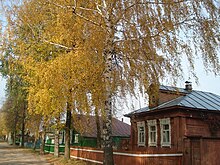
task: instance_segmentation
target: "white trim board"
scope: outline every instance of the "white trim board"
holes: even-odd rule
[[[114,155],[122,155],[126,156],[139,157],[176,157],[183,156],[183,155],[182,153],[166,154],[137,154],[127,153],[117,152],[113,152]],[[84,151],[98,153],[103,153],[103,151],[97,150],[84,149],[76,148],[70,148],[71,150]]]
[[[101,164],[103,164],[103,162],[90,159],[80,157],[74,156],[69,156],[72,158],[78,159],[91,162]]]
[[[94,150],[88,149],[74,148],[70,148],[71,150],[84,151],[98,153],[103,153],[103,151],[99,150]]]
[[[54,144],[45,144],[45,146],[54,147]],[[59,145],[59,147],[66,147],[63,145]]]

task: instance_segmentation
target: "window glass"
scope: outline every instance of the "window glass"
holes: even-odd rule
[[[149,120],[147,121],[148,125],[148,145],[151,146],[157,146],[157,129],[156,120]]]
[[[170,119],[168,118],[164,119],[160,119],[161,133],[161,146],[171,146],[171,132]]]
[[[138,136],[138,146],[145,146],[145,123],[143,122],[137,122]]]
[[[74,137],[74,143],[79,143],[79,134],[75,134]]]

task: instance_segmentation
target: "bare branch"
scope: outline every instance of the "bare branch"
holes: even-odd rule
[[[50,44],[58,47],[63,48],[67,50],[72,50],[75,48],[71,47],[68,47],[64,45],[57,43],[56,43],[43,39],[42,41]]]
[[[98,23],[81,15],[77,13],[73,10],[73,14],[74,14],[79,17],[85,20],[86,21],[98,26],[101,26],[99,27],[103,28],[100,23]]]
[[[148,4],[157,5],[169,5],[181,3],[189,1],[187,0],[178,0],[180,1],[166,2],[156,2],[150,1],[140,2],[136,2],[132,4],[126,8],[124,9],[127,10],[135,6],[140,5],[150,5]]]
[[[127,7],[123,10],[118,18],[115,22],[118,23],[116,22],[120,21],[121,17],[130,9],[136,6],[141,5],[151,5],[149,4],[154,5],[169,5],[181,3],[189,1],[187,0],[177,0],[179,1],[169,2],[156,2],[150,1],[140,2],[136,2]]]
[[[153,38],[159,36],[163,31],[167,29],[168,28],[164,27],[162,29],[155,34],[154,34],[150,36],[146,36],[136,37],[128,39],[123,39],[115,41],[115,43],[127,41],[136,41],[146,38]],[[173,25],[174,26],[178,26],[185,23],[185,25],[188,21],[192,21],[195,20],[194,18],[188,19],[186,17],[186,19]]]
[[[100,13],[101,12],[95,9],[86,8],[82,7],[75,7],[75,9],[79,9],[89,11]]]
[[[84,20],[93,24],[101,27],[102,28],[103,28],[100,23],[97,22],[90,19],[86,17],[81,15],[82,14],[77,13],[76,10],[79,9],[89,11],[94,11],[101,15],[102,16],[101,12],[98,10],[87,8],[81,7],[77,7],[76,4],[76,2],[74,6],[64,6],[53,2],[49,0],[47,0],[48,2],[54,5],[63,9],[68,9],[75,15],[83,19]]]
[[[48,0],[46,1],[60,8],[65,9],[69,9],[73,7],[69,6],[64,6],[53,2],[53,1]]]

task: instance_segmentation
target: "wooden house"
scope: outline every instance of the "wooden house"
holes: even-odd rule
[[[94,116],[77,115],[77,116],[73,118],[73,123],[72,125],[73,129],[71,129],[70,134],[70,142],[71,146],[92,147],[97,147],[97,131],[96,120],[95,116]],[[126,123],[115,118],[113,118],[112,121],[112,129],[113,145],[114,149],[119,149],[124,146],[122,146],[123,140],[126,140],[130,138],[130,129],[131,131],[130,125]],[[51,128],[47,131],[46,140],[45,151],[48,152],[53,152],[54,150],[54,134],[55,130]],[[62,130],[60,131],[59,144],[60,144],[59,149],[60,152],[64,152],[65,136],[65,132],[66,131]],[[100,123],[101,133],[102,131],[102,122],[100,117]]]
[[[75,118],[77,121],[77,123],[73,124],[74,126],[73,134],[72,143],[74,146],[80,146],[93,147],[97,147],[97,127],[96,120],[95,116],[91,116],[79,115]],[[129,139],[130,137],[130,129],[131,131],[130,125],[122,121],[115,118],[112,118],[112,128],[113,146],[116,150],[117,149],[121,147],[121,140],[124,139]],[[100,130],[102,133],[102,122],[100,117],[100,126],[101,130]]]
[[[212,93],[201,91],[193,90],[190,82],[186,82],[185,88],[179,88],[162,85],[158,87],[151,86],[148,91],[149,95],[149,106],[124,115],[130,118],[131,122],[131,129],[130,150],[135,151],[146,151],[155,155],[165,156],[169,157],[171,155],[173,156],[182,154],[182,158],[181,163],[177,162],[172,164],[195,165],[215,165],[220,164],[218,159],[220,155],[220,96]],[[170,164],[169,162],[165,162],[169,159],[167,159],[161,164]]]

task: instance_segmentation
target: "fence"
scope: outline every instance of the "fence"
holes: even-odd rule
[[[114,157],[115,165],[156,165],[154,164],[161,165],[181,165],[182,163],[182,158],[183,154],[181,153],[160,153],[156,154],[133,151],[126,152],[124,151],[115,151],[114,153],[113,151]],[[98,149],[82,147],[71,147],[71,158],[74,158],[83,160],[99,164],[103,164],[103,151]]]

